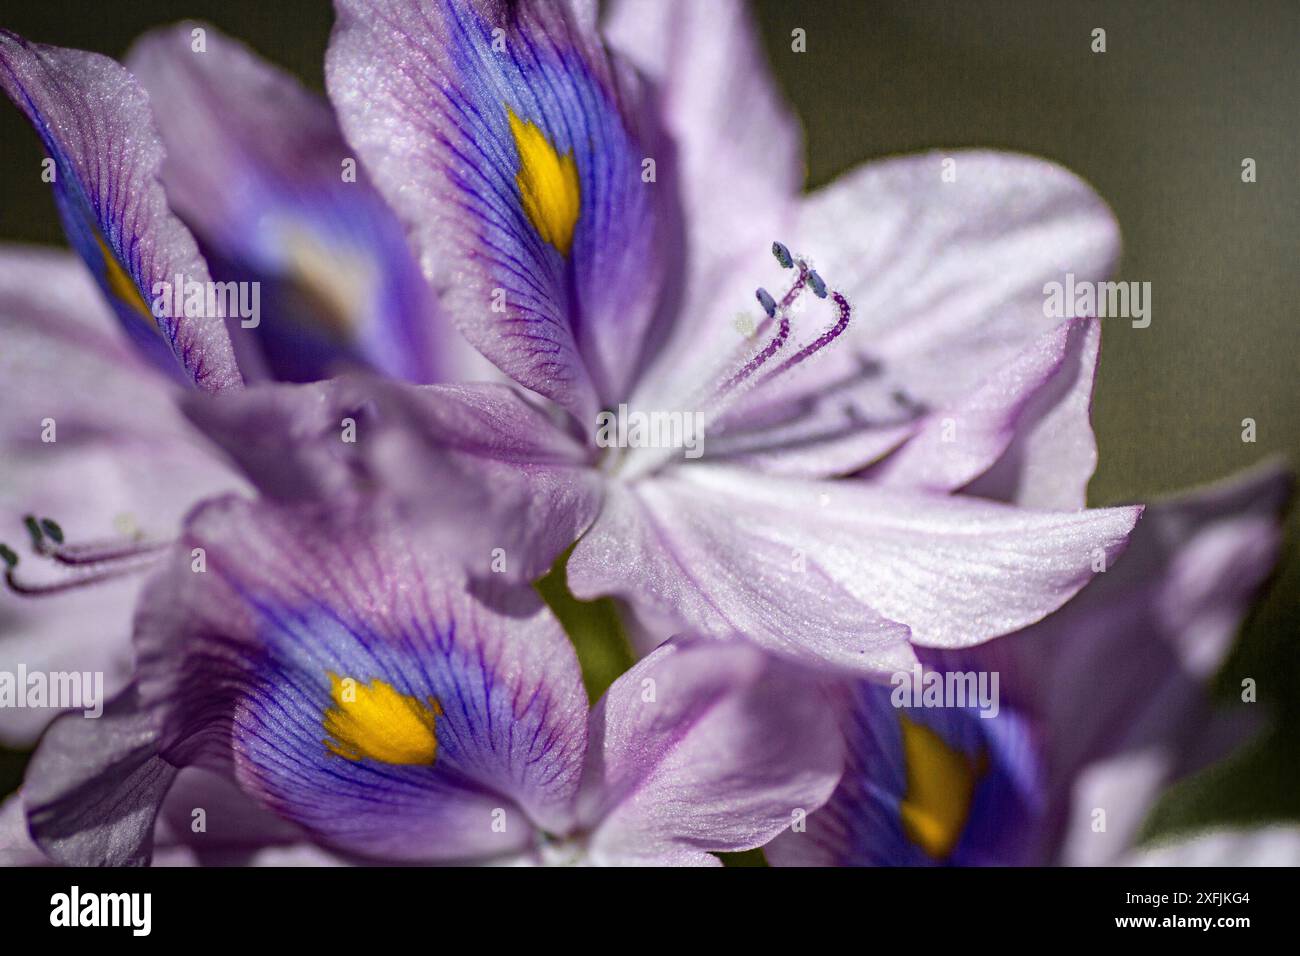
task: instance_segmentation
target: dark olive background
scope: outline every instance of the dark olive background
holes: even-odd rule
[[[1090,492],[1094,504],[1140,501],[1223,476],[1275,454],[1300,463],[1300,402],[1297,398],[1297,223],[1300,219],[1297,119],[1300,114],[1300,4],[1293,2],[980,2],[829,0],[761,0],[755,5],[772,67],[807,131],[808,185],[813,189],[865,159],[930,147],[989,146],[1033,153],[1059,161],[1093,183],[1119,216],[1125,244],[1119,278],[1153,283],[1153,322],[1141,331],[1122,321],[1106,323],[1094,415],[1102,459]],[[1218,683],[1225,701],[1233,701],[1242,677],[1258,681],[1260,706],[1273,708],[1276,730],[1241,756],[1173,790],[1155,817],[1160,830],[1217,820],[1300,817],[1300,558],[1293,510],[1284,560]],[[5,1],[0,24],[39,41],[122,56],[134,36],[152,26],[187,17],[205,19],[245,41],[319,90],[332,12],[325,0],[133,0],[127,2]],[[0,104],[0,238],[63,243],[48,190],[39,180],[39,147],[17,110]],[[16,785],[23,758],[0,752],[0,794]],[[789,33],[797,26],[807,31],[807,53],[792,53]],[[1097,26],[1107,30],[1107,53],[1092,54],[1090,33]],[[1241,183],[1242,158],[1257,160],[1258,182]],[[1258,443],[1241,442],[1241,420],[1258,422]]]

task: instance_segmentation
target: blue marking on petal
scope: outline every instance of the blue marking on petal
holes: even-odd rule
[[[1026,721],[1004,704],[996,717],[983,718],[975,708],[894,708],[889,687],[864,682],[855,688],[845,726],[850,758],[844,779],[830,802],[810,819],[810,836],[827,846],[839,863],[846,865],[1013,865],[1026,862],[1041,833],[1043,784],[1039,747]],[[967,760],[975,781],[958,837],[940,860],[935,858],[904,820],[903,807],[909,796],[908,755],[901,718],[937,736],[952,753]]]

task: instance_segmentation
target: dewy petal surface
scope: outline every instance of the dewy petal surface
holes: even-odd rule
[[[158,364],[209,391],[219,391],[243,384],[224,323],[220,316],[157,315],[154,309],[156,283],[174,284],[178,275],[196,283],[210,282],[207,268],[190,233],[169,209],[158,174],[165,155],[151,116],[147,95],[131,75],[116,62],[102,55],[30,43],[9,31],[0,31],[0,85],[32,124],[55,167],[54,194],[69,240],[91,269],[130,338]]]
[[[727,424],[748,463],[779,474],[852,473],[898,443],[927,414],[965,401],[1064,319],[1044,315],[1044,285],[1073,273],[1077,282],[1104,280],[1118,258],[1119,236],[1113,214],[1087,184],[1058,166],[1030,156],[958,149],[867,163],[807,197],[801,210],[798,235],[789,246],[809,256],[821,275],[845,294],[854,312],[845,336],[800,368],[754,394]],[[1072,470],[1092,470],[1086,454],[1070,457]],[[956,181],[944,181],[946,159],[955,162]],[[1060,504],[1039,496],[1038,505]],[[1073,474],[1071,488],[1085,480]]]
[[[320,379],[339,369],[366,364],[390,376],[413,381],[434,381],[445,371],[446,343],[457,333],[440,313],[405,239],[404,229],[357,164],[355,153],[344,139],[328,102],[303,88],[297,80],[207,24],[185,23],[146,34],[132,47],[126,65],[146,89],[168,154],[161,175],[172,206],[195,232],[218,279],[260,282],[260,322],[253,332],[274,377],[296,381]],[[204,31],[204,49],[194,50],[194,30]]]
[[[532,841],[535,826],[561,833],[570,823],[585,748],[586,700],[573,650],[553,617],[529,591],[505,613],[490,610],[467,593],[463,576],[399,523],[375,515],[344,535],[283,511],[228,499],[206,505],[193,516],[174,563],[152,583],[137,620],[142,699],[159,713],[162,753],[172,763],[232,768],[242,788],[328,845],[371,857],[408,860],[479,858],[516,850]],[[191,567],[192,548],[205,548],[207,571],[196,574]]]
[[[946,492],[977,483],[966,490],[1030,507],[1076,509],[1085,505],[1087,485],[1096,464],[1096,448],[1088,413],[1100,338],[1100,320],[1070,320],[1045,333],[981,386],[953,405],[932,411],[919,421],[917,432],[866,476],[885,486]]]
[[[337,0],[338,19],[327,59],[327,82],[342,125],[380,189],[407,224],[426,273],[438,287],[450,315],[476,347],[518,382],[553,399],[583,422],[593,422],[597,409],[620,396],[640,356],[642,337],[656,307],[659,274],[656,205],[661,202],[658,182],[643,182],[643,160],[654,159],[652,142],[635,123],[633,77],[610,62],[591,28],[589,13],[563,3],[438,0],[434,2]]]
[[[581,823],[591,828],[587,849],[593,862],[606,864],[718,865],[708,851],[735,851],[761,846],[799,817],[823,804],[840,776],[843,754],[834,723],[834,711],[810,675],[741,642],[677,638],[659,648],[618,679],[592,711],[588,761],[580,807]]]
[[[581,597],[611,593],[651,610],[667,611],[707,633],[741,632],[768,646],[878,673],[907,668],[904,639],[926,646],[965,647],[1020,629],[1056,609],[1088,582],[1099,559],[1111,560],[1121,551],[1141,509],[1118,508],[1076,512],[1033,512],[975,499],[900,492],[860,482],[799,480],[763,476],[731,467],[690,464],[610,492],[604,513],[575,549],[569,564],[570,587]]]
[[[907,626],[889,619],[853,595],[805,550],[808,542],[723,495],[712,495],[690,482],[655,477],[633,486],[613,484],[607,490],[603,508],[591,530],[577,543],[566,567],[571,592],[584,600],[610,594],[626,599],[646,620],[670,620],[669,633],[685,629],[717,637],[743,635],[768,650],[808,664],[825,664],[879,675],[909,667],[914,660]]]

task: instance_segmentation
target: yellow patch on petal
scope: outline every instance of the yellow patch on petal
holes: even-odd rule
[[[96,240],[103,262],[106,281],[112,295],[147,322],[152,328],[157,329],[156,320],[138,287],[119,262],[114,253],[103,238],[96,232]]]
[[[581,192],[577,169],[572,150],[561,157],[540,128],[530,121],[523,121],[507,106],[508,117],[520,163],[516,179],[524,211],[542,239],[552,245],[565,256],[569,255],[581,204]]]
[[[429,698],[427,704],[395,690],[390,684],[378,679],[366,684],[328,672],[334,705],[324,713],[323,726],[332,739],[322,741],[330,752],[355,762],[366,758],[394,765],[428,765],[433,763],[437,752],[436,719],[443,711],[436,699]]]
[[[973,758],[947,744],[940,735],[930,728],[899,715],[906,768],[907,790],[899,809],[906,836],[933,859],[940,860],[948,857],[956,846],[968,819],[975,787],[986,769],[986,757]]]

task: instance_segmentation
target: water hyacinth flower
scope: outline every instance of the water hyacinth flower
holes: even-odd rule
[[[289,510],[227,497],[196,510],[172,560],[150,585],[137,615],[138,682],[100,721],[56,720],[33,759],[23,796],[34,841],[50,858],[63,863],[139,863],[148,860],[156,815],[180,767],[200,766],[234,779],[244,793],[324,846],[349,856],[394,861],[583,862],[717,865],[709,852],[759,846],[830,796],[842,767],[842,747],[817,680],[743,643],[681,638],[665,645],[620,677],[589,713],[576,656],[558,623],[529,589],[498,596],[502,612],[469,595],[461,572],[423,541],[386,517],[369,515],[346,534]],[[192,546],[206,549],[209,570],[194,574],[187,557]]]
[[[613,3],[602,34],[589,2],[342,0],[327,66],[331,108],[214,31],[192,24],[146,37],[121,69],[106,59],[0,37],[0,82],[32,120],[57,168],[56,193],[71,239],[144,357],[194,389],[181,396],[177,443],[124,443],[116,409],[85,444],[152,475],[173,475],[155,448],[181,449],[211,470],[211,487],[180,480],[148,539],[153,579],[137,616],[138,681],[100,724],[60,719],[31,765],[22,800],[40,850],[63,862],[144,862],[155,839],[170,853],[190,852],[155,816],[185,804],[174,783],[197,766],[232,781],[281,845],[333,859],[711,863],[709,852],[759,846],[828,798],[838,779],[842,746],[814,681],[785,658],[881,677],[1002,634],[1061,626],[1053,613],[1118,557],[1141,509],[1083,509],[1096,454],[1088,418],[1100,323],[1044,318],[1040,288],[1063,273],[1102,278],[1118,245],[1112,215],[1086,185],[1048,162],[975,150],[869,164],[810,197],[800,197],[798,131],[772,89],[741,6],[728,2]],[[538,577],[572,546],[567,579],[578,597],[622,597],[657,647],[588,714],[572,653],[556,623],[513,584]],[[208,315],[155,316],[146,298],[156,282],[184,275],[261,284],[269,315],[252,325]],[[946,760],[973,800],[991,755],[1039,745],[1010,707],[987,751],[957,713],[913,737]],[[14,315],[46,369],[3,437],[41,479],[57,466],[29,438],[62,356],[29,308]],[[614,416],[678,415],[691,440],[607,448],[599,428]],[[414,384],[462,376],[464,362],[443,334],[453,323],[508,379],[487,384]],[[162,551],[189,503],[247,482],[267,501],[204,505],[174,550]],[[135,398],[174,420],[178,390],[145,376]],[[65,512],[19,487],[10,522]],[[920,852],[943,857],[955,826],[942,820]],[[88,575],[57,584],[99,614]],[[107,482],[96,528],[126,500]],[[100,397],[64,396],[75,417]]]
[[[1096,322],[1047,322],[1029,295],[1059,268],[1097,275],[1113,260],[1116,233],[1109,212],[1082,183],[1043,161],[981,153],[964,154],[958,183],[940,181],[933,156],[890,162],[852,175],[804,203],[792,191],[794,129],[763,73],[746,60],[728,95],[698,104],[674,88],[677,48],[645,42],[667,60],[639,62],[647,83],[600,40],[589,5],[449,1],[341,4],[327,63],[327,81],[344,139],[355,149],[368,179],[328,187],[323,162],[263,218],[279,225],[242,243],[227,217],[282,184],[292,159],[263,146],[278,103],[288,129],[340,146],[327,118],[244,53],[219,40],[200,52],[177,31],[145,40],[131,60],[154,87],[160,114],[191,125],[221,118],[215,76],[268,94],[241,124],[234,148],[164,161],[156,140],[126,167],[169,234],[185,231],[149,176],[161,176],[215,261],[307,282],[293,264],[336,245],[376,204],[334,196],[343,186],[377,190],[401,219],[444,312],[486,357],[548,404],[536,414],[490,392],[427,390],[402,401],[444,406],[423,416],[465,422],[492,435],[484,467],[496,473],[502,455],[543,491],[538,522],[562,530],[526,539],[509,559],[514,568],[543,569],[576,538],[568,580],[578,596],[620,595],[645,619],[670,613],[675,627],[713,635],[739,634],[790,655],[879,674],[910,664],[913,645],[966,646],[1030,624],[1064,602],[1120,550],[1139,509],[1080,510],[1082,485],[1095,459],[1085,402],[1097,340]],[[95,138],[69,136],[87,122],[126,124],[138,141],[151,131],[135,81],[102,57],[42,50],[8,36],[9,90],[25,106],[63,172],[57,187],[106,243],[77,245],[138,334],[140,293],[174,269],[145,255],[152,238],[96,197]],[[621,410],[688,414],[708,431],[703,461],[677,461],[672,448],[601,449],[595,439],[600,414]],[[762,105],[763,136],[780,147],[734,156],[756,215],[744,224],[711,201],[720,173],[706,164],[736,111],[733,96]],[[691,35],[726,38],[703,59],[728,64],[753,52],[752,30],[736,6],[717,4]],[[226,359],[225,326],[175,319],[158,326],[201,384],[193,339]],[[731,316],[760,278],[783,265],[789,284],[749,337],[737,335]],[[611,35],[632,19],[649,39],[700,8],[671,3],[615,11]],[[822,258],[821,272],[779,243],[755,242],[758,223],[799,237]],[[986,476],[985,494],[1068,510],[1034,511],[944,494]],[[390,358],[416,321],[397,318],[393,337],[369,327],[352,344],[383,342]],[[238,187],[216,200],[202,185],[222,173]],[[287,403],[277,390],[252,389],[240,402]],[[825,325],[811,323],[796,308],[809,300],[822,305]],[[317,274],[317,299],[348,299]],[[318,416],[317,389],[299,394],[306,417]],[[111,82],[113,95],[90,101],[86,84]],[[873,466],[873,484],[834,480]],[[291,234],[294,253],[258,254]],[[175,139],[174,154],[205,138],[196,131]],[[236,369],[217,378],[224,396],[235,391]],[[333,209],[322,232],[310,225],[323,206]],[[370,284],[385,302],[393,283]],[[393,370],[378,352],[372,367]]]
[[[367,180],[325,100],[303,88],[298,81],[209,25],[185,23],[145,34],[129,51],[124,65],[146,92],[166,158],[158,172],[170,206],[194,233],[216,279],[257,283],[264,319],[249,331],[242,322],[232,332],[246,380],[315,381],[351,369],[369,369],[399,380],[426,382],[458,378],[475,364],[425,282],[396,217]]]
[[[1290,492],[1290,477],[1278,466],[1265,466],[1226,483],[1150,506],[1124,557],[1061,611],[1027,630],[970,650],[934,653],[925,663],[937,675],[997,675],[999,694],[990,707],[940,694],[929,702],[889,685],[860,683],[845,688],[841,722],[848,750],[845,776],[831,801],[809,819],[806,832],[786,832],[769,845],[766,856],[776,865],[1117,865],[1142,858],[1136,840],[1149,811],[1168,784],[1229,754],[1256,731],[1252,713],[1214,710],[1204,686],[1224,662],[1241,619],[1275,562],[1280,542],[1278,515]]]
[[[174,536],[184,511],[206,495],[247,487],[177,411],[175,396],[187,384],[214,391],[233,391],[243,384],[229,336],[220,315],[155,315],[150,307],[153,284],[183,275],[204,283],[210,276],[192,235],[170,210],[156,174],[163,157],[144,93],[124,69],[103,56],[35,45],[0,30],[0,86],[31,121],[45,150],[56,202],[66,233],[85,266],[68,256],[14,246],[0,250],[0,325],[5,341],[0,360],[6,395],[0,422],[5,474],[0,486],[0,540],[8,542],[0,663],[11,673],[19,662],[32,670],[104,672],[110,690],[120,689],[130,672],[130,615],[143,578],[137,572]],[[5,708],[0,717],[0,741],[29,746],[51,715],[47,710]],[[16,567],[28,517],[53,521],[68,541],[34,535],[30,555]]]
[[[67,253],[12,247],[0,252],[0,373],[7,386],[7,399],[0,407],[0,443],[5,457],[0,487],[0,538],[18,559],[0,595],[0,671],[102,672],[110,696],[126,685],[132,669],[131,618],[146,575],[171,544],[186,512],[205,497],[251,489],[248,479],[180,411],[184,388],[131,347],[85,268]],[[506,488],[466,482],[440,457],[426,457],[421,480],[439,488],[438,503],[447,509],[427,532],[449,550],[466,547],[476,558],[506,539],[490,529],[524,504]],[[370,500],[368,470],[347,454],[354,446],[339,440],[349,417],[363,419],[370,392],[348,392],[328,426],[331,441],[313,443],[302,470],[285,473],[279,491],[290,498],[328,497],[331,510]],[[417,435],[367,422],[364,450],[371,470],[386,473],[391,462],[410,458]],[[47,708],[0,708],[0,742],[30,747],[54,713]],[[64,541],[43,535],[34,543],[23,526],[27,518],[54,520]],[[293,436],[279,435],[267,457],[293,456]]]
[[[549,519],[575,531],[569,542],[538,538],[512,560],[543,568],[575,538],[568,581],[577,596],[619,595],[645,618],[672,617],[665,631],[739,635],[791,656],[879,674],[910,665],[913,645],[966,646],[1026,626],[1062,604],[1121,549],[1139,509],[1082,510],[1082,488],[1096,458],[1086,418],[1097,323],[1047,321],[1032,295],[1057,268],[1099,275],[1113,260],[1116,233],[1109,212],[1080,181],[1041,161],[983,153],[961,155],[962,180],[944,184],[934,157],[895,161],[857,173],[804,203],[794,193],[783,147],[734,157],[760,211],[745,223],[707,198],[723,172],[703,164],[740,100],[759,103],[774,143],[798,142],[764,74],[735,58],[753,50],[750,29],[735,5],[662,4],[614,13],[647,18],[638,35],[656,37],[681,17],[702,18],[688,33],[720,42],[704,59],[737,67],[728,95],[697,104],[674,89],[674,63],[641,63],[649,87],[600,41],[586,5],[344,1],[328,55],[327,82],[344,133],[399,216],[449,316],[484,355],[541,401],[492,387],[428,388],[402,400],[439,423],[440,437],[498,474],[502,461],[557,485]],[[230,402],[191,400],[191,412],[235,456],[251,421],[276,418],[292,432],[318,417],[327,387],[254,390]],[[701,461],[670,447],[602,448],[598,421],[625,406],[631,414],[677,413],[705,423]],[[773,272],[789,283],[748,337],[737,334],[733,314]],[[772,242],[768,225],[805,237],[823,266]],[[985,494],[1056,510],[1033,510],[948,494],[985,476]],[[838,480],[873,466],[875,482]],[[942,436],[954,423],[964,437],[955,449]]]

